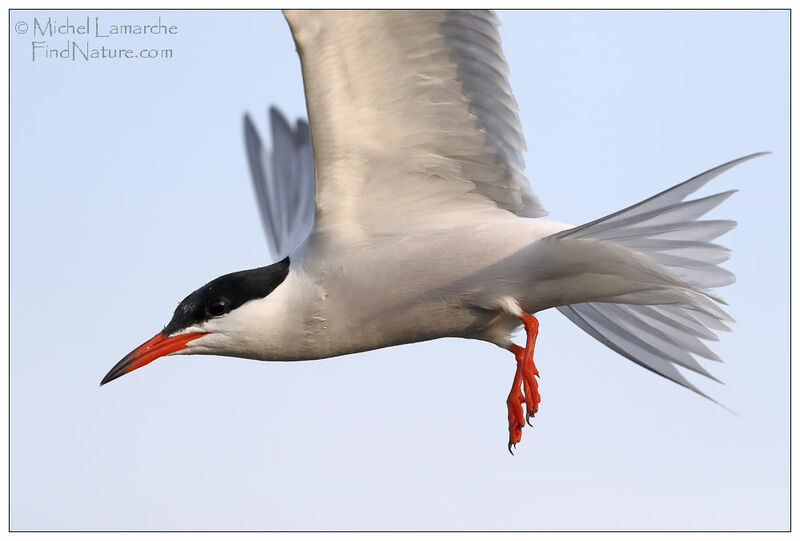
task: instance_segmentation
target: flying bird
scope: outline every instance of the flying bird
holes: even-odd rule
[[[547,214],[523,173],[525,142],[502,48],[497,17],[490,11],[289,11],[285,12],[301,62],[309,124],[299,119],[292,127],[275,107],[270,110],[272,148],[267,150],[248,115],[243,119],[246,150],[273,264],[220,276],[187,296],[162,331],[127,355],[102,379],[101,386],[166,354],[216,354],[267,361],[312,360],[444,337],[458,337],[491,342],[515,356],[516,369],[507,401],[510,452],[521,439],[521,431],[539,409],[538,372],[532,360],[539,327],[535,313],[554,307],[599,342],[641,366],[705,396],[677,370],[681,367],[714,379],[697,359],[721,360],[704,344],[733,319],[719,306],[725,302],[709,289],[732,284],[735,275],[718,265],[728,258],[728,250],[712,241],[735,226],[733,221],[700,219],[732,194],[733,190],[695,199],[687,198],[723,171],[763,153],[743,157],[712,169],[627,208],[579,226],[543,219]],[[511,334],[521,326],[527,334],[524,344],[514,344]]]

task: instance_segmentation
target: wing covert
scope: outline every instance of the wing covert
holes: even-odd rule
[[[535,217],[546,214],[523,174],[525,145],[516,102],[509,86],[507,65],[503,55],[496,16],[490,11],[336,11],[285,11],[301,60],[317,175],[317,229],[338,229],[340,234],[382,234],[461,219],[475,219],[475,213],[488,207],[505,209],[518,215]]]

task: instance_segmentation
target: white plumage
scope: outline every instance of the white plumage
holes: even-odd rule
[[[195,318],[196,298],[213,298],[215,281],[185,299],[169,328],[184,320],[190,322],[164,340],[178,343],[169,352],[222,354],[264,360],[315,359],[442,337],[461,337],[490,341],[515,353],[520,368],[528,362],[524,399],[531,415],[538,404],[531,357],[512,344],[510,333],[526,319],[526,329],[535,341],[534,313],[555,307],[592,337],[634,362],[699,393],[678,371],[679,366],[712,378],[694,356],[719,361],[702,340],[717,340],[713,330],[726,330],[730,318],[718,305],[723,301],[708,289],[730,284],[735,276],[718,265],[727,259],[727,249],[710,242],[736,225],[733,221],[700,219],[734,192],[727,192],[692,200],[685,199],[722,172],[758,154],[731,161],[628,208],[579,227],[543,219],[545,212],[523,173],[525,144],[494,14],[483,11],[286,11],[301,62],[310,126],[299,120],[293,129],[275,108],[270,111],[272,150],[266,150],[250,118],[245,119],[246,147],[264,226],[274,258],[289,256],[288,273],[264,295],[227,310]],[[519,440],[518,414],[522,368],[518,370],[509,400],[510,446]],[[106,377],[118,377],[136,359],[150,354],[134,352]],[[184,348],[179,336],[192,336]],[[533,355],[531,338],[524,352]]]
[[[683,200],[717,175],[752,156],[727,163],[627,209],[579,227],[525,218],[546,214],[523,174],[525,144],[494,15],[488,12],[376,11],[285,12],[301,59],[317,169],[317,223],[307,248],[300,248],[306,279],[327,291],[325,301],[312,300],[319,325],[296,321],[292,329],[314,328],[301,350],[279,352],[269,343],[270,356],[318,357],[443,336],[461,336],[485,339],[507,348],[520,311],[534,312],[555,306],[579,327],[615,351],[641,365],[698,392],[675,368],[676,364],[712,378],[693,356],[720,360],[701,340],[718,340],[712,329],[725,330],[729,316],[711,301],[721,301],[706,289],[730,284],[735,276],[717,265],[727,259],[728,250],[709,241],[733,228],[735,221],[698,219],[731,195],[730,191],[691,201]],[[265,154],[249,119],[245,126],[251,167],[267,235],[296,240],[311,228],[309,219],[295,221],[297,229],[276,227],[281,216],[300,217],[281,193],[310,193],[313,186],[312,165],[299,165],[298,156],[311,160],[302,120],[294,133],[273,108],[271,122],[275,151]],[[346,283],[331,297],[329,276],[332,261]],[[276,259],[294,251],[286,247],[275,252]],[[259,155],[271,155],[273,173]],[[311,206],[300,200],[297,204],[304,212]],[[363,296],[370,306],[359,306]]]

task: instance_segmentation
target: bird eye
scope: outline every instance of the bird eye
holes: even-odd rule
[[[220,316],[225,313],[227,309],[227,305],[225,301],[221,299],[216,299],[209,304],[206,308],[207,313],[212,316]]]

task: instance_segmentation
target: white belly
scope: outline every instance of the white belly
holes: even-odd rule
[[[320,253],[310,244],[307,256],[293,257],[289,277],[270,297],[274,302],[283,296],[285,315],[275,314],[259,358],[290,360],[319,358],[444,337],[479,338],[506,346],[509,332],[519,323],[500,307],[499,299],[509,296],[524,302],[524,292],[531,287],[530,261],[517,261],[516,256],[537,239],[569,227],[565,224],[536,219],[522,219],[504,212],[508,218],[462,229],[346,247]]]

